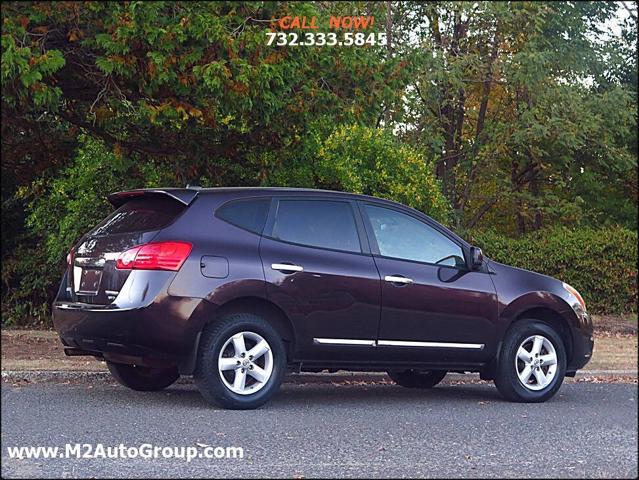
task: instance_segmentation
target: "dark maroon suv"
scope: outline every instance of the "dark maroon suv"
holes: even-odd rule
[[[53,320],[68,355],[89,355],[104,359],[117,381],[135,390],[159,390],[172,384],[181,375],[193,375],[205,399],[228,408],[255,408],[266,402],[277,390],[287,367],[298,371],[345,370],[386,371],[395,382],[405,387],[431,388],[449,372],[479,372],[484,379],[493,379],[502,395],[512,401],[541,402],[555,395],[566,375],[572,376],[590,360],[593,346],[592,323],[579,292],[559,280],[494,262],[449,230],[418,211],[390,201],[360,195],[316,190],[268,188],[187,188],[126,191],[108,196],[116,210],[73,247],[53,310]]]

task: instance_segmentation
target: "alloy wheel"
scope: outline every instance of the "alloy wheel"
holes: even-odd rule
[[[242,395],[248,395],[259,391],[267,384],[273,373],[273,354],[267,341],[260,335],[254,332],[244,331],[235,334],[226,341],[221,350],[218,360],[218,368],[219,374],[225,386],[233,392]]]
[[[530,390],[537,391],[544,389],[553,381],[557,371],[557,354],[551,341],[547,338],[541,335],[534,335],[527,338],[520,344],[515,361],[515,366],[518,377],[523,386]]]

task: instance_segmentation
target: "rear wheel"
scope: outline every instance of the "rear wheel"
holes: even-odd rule
[[[517,402],[543,402],[554,396],[559,389],[564,379],[567,359],[564,344],[558,333],[550,326],[542,322],[534,320],[521,320],[512,326],[506,335],[500,354],[494,381],[499,391],[506,399]]]
[[[432,388],[443,380],[447,372],[438,370],[428,371],[404,370],[406,371],[391,371],[387,372],[390,378],[397,384],[407,388]]]
[[[161,390],[173,384],[179,377],[179,373],[177,367],[161,368],[156,368],[133,365],[115,363],[106,361],[107,367],[114,378],[122,385],[137,391],[156,391]]]
[[[229,315],[212,324],[203,334],[195,376],[195,382],[205,399],[225,408],[234,409],[254,409],[266,403],[278,390],[282,380],[286,365],[286,353],[280,336],[269,323],[257,315],[240,313]]]

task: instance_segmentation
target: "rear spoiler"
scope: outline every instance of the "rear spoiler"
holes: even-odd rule
[[[139,198],[145,196],[160,196],[172,198],[186,206],[190,205],[197,196],[199,191],[196,189],[186,189],[176,188],[174,189],[142,189],[116,192],[107,196],[108,201],[116,208],[121,206],[128,201],[134,198]]]

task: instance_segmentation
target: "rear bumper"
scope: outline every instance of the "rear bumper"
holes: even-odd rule
[[[161,296],[148,305],[140,308],[96,308],[92,305],[57,302],[53,304],[53,324],[70,355],[92,355],[116,362],[154,366],[180,364],[190,359],[201,326],[190,321],[193,313],[202,300],[198,298]]]

